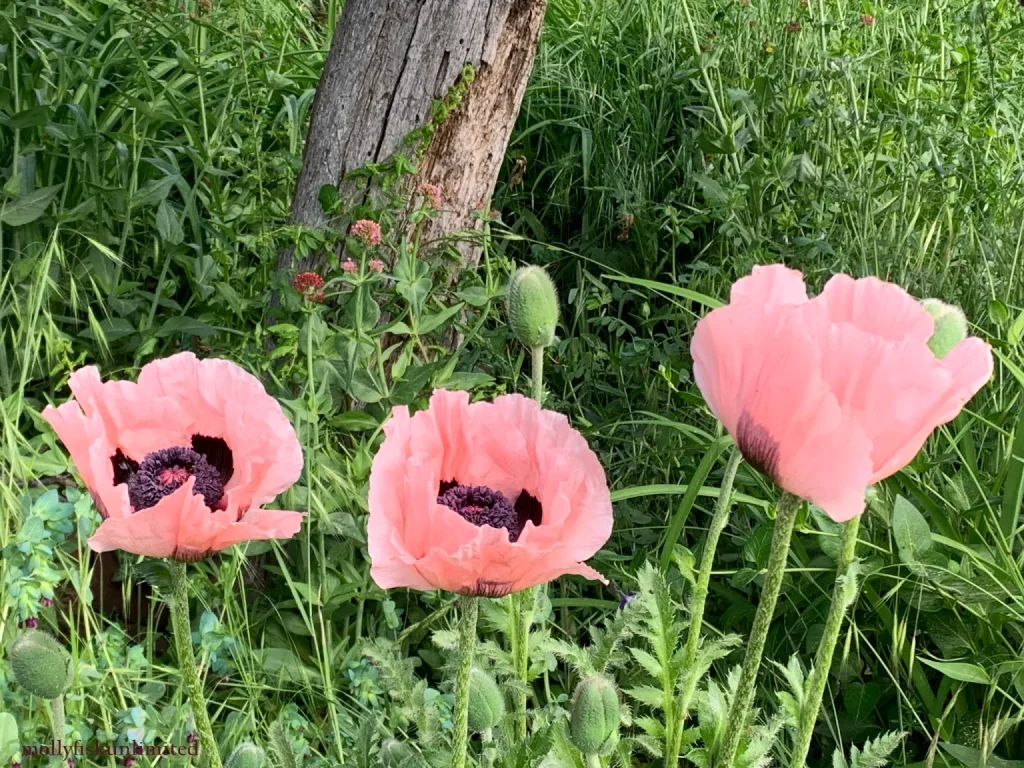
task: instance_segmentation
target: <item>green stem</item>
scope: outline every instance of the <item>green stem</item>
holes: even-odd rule
[[[735,478],[743,457],[739,450],[734,450],[726,466],[718,498],[703,550],[702,559],[691,598],[689,630],[683,658],[683,667],[686,676],[682,693],[679,702],[678,716],[681,720],[687,717],[690,705],[698,680],[696,661],[700,640],[703,618],[718,541],[728,522],[731,508],[731,497]],[[676,764],[680,744],[673,744],[672,754],[665,757],[674,757],[671,766]],[[678,727],[675,741],[680,742],[682,734],[682,727]]]
[[[520,688],[515,692],[515,733],[520,742],[527,738],[527,692],[529,668],[529,641],[539,587],[532,587],[512,596],[512,614],[510,618],[513,628],[511,639],[513,662]],[[546,347],[540,345],[531,347],[532,398],[542,407],[544,383],[544,358]]]
[[[790,764],[794,768],[804,768],[818,714],[823,697],[835,649],[848,603],[847,596],[851,587],[846,581],[850,576],[849,569],[854,560],[860,521],[859,515],[846,523],[843,531],[840,556],[837,566],[837,577],[823,633],[816,654],[813,669],[809,675],[806,698],[801,709],[801,716]]]
[[[724,768],[732,768],[744,733],[755,691],[755,685],[768,633],[784,577],[792,535],[801,500],[785,491],[778,505],[769,559],[763,588],[751,631],[737,689],[728,718],[725,741],[715,765]]]
[[[460,626],[459,654],[455,690],[454,726],[455,734],[455,747],[452,768],[465,768],[468,749],[468,721],[470,680],[476,642],[476,632],[478,613],[478,597],[466,597],[462,599],[463,609]]]
[[[531,359],[532,388],[531,397],[540,405],[542,405],[543,395],[543,380],[545,347],[540,345],[531,347]]]
[[[515,732],[518,740],[523,741],[527,736],[527,716],[526,712],[528,695],[529,655],[530,634],[533,621],[538,587],[532,587],[513,595],[512,600],[513,609],[511,619],[515,627],[512,646],[513,662],[517,679],[521,683],[515,693],[516,702],[515,713]]]
[[[205,764],[212,768],[222,768],[222,764],[207,711],[206,703],[193,652],[188,601],[188,586],[185,563],[169,560],[171,579],[171,595],[169,600],[172,626],[179,667],[182,675],[198,732],[199,745]]]
[[[597,753],[592,753],[585,756],[585,760],[587,768],[602,768],[600,757]]]
[[[52,720],[52,728],[54,736],[58,749],[60,749],[65,735],[65,719],[63,695],[59,695],[50,701],[51,714]]]

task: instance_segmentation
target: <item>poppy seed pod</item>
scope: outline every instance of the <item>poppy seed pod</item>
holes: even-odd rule
[[[936,299],[925,299],[921,303],[934,320],[934,331],[927,344],[937,359],[942,359],[968,336],[968,327],[967,320],[962,310],[958,307],[946,304]]]
[[[526,266],[518,269],[513,275],[508,287],[508,305],[509,325],[518,340],[527,347],[547,347],[553,343],[559,316],[559,307],[556,289],[550,277],[543,268],[535,266]]]
[[[73,676],[70,656],[63,646],[53,637],[47,633],[39,630],[29,630],[20,636],[11,648],[9,655],[14,675],[18,683],[30,693],[41,698],[51,700],[61,696],[71,684]]]
[[[493,677],[484,670],[474,667],[471,671],[469,694],[469,703],[468,726],[470,732],[478,733],[494,727],[498,724],[505,711],[504,698]]]
[[[225,768],[263,768],[266,762],[266,753],[262,748],[251,742],[243,742],[236,747],[228,758],[225,764]]]
[[[576,690],[571,710],[570,729],[570,740],[585,755],[610,753],[617,743],[620,719],[618,691],[613,681],[603,675],[593,673],[580,682]]]

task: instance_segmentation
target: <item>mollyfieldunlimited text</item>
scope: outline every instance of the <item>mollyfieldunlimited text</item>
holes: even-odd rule
[[[198,756],[198,742],[182,745],[167,744],[159,745],[141,744],[132,740],[131,745],[103,743],[96,741],[84,742],[80,740],[70,743],[52,740],[48,744],[24,745],[21,750],[23,756],[60,756],[66,759],[85,756],[194,756]]]

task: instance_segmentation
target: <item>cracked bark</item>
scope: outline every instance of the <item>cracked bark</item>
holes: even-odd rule
[[[458,81],[464,64],[473,64],[477,74],[459,106],[437,130],[420,165],[419,181],[439,184],[445,192],[445,207],[426,234],[433,238],[479,225],[470,218],[471,211],[491,197],[535,56],[546,0],[347,0],[317,90],[312,109],[303,162],[291,208],[294,223],[320,229],[328,224],[317,197],[322,186],[335,183],[344,199],[358,192],[344,175],[366,164],[381,162],[402,148],[406,135],[430,120],[432,99],[439,99]],[[290,251],[281,254],[278,267],[283,270],[322,267],[323,254],[296,262]],[[467,245],[459,248],[467,265],[474,265],[479,257],[478,249]]]

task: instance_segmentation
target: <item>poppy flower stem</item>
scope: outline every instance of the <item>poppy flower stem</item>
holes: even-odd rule
[[[755,693],[755,684],[774,611],[784,578],[791,540],[798,511],[802,503],[801,499],[785,491],[779,501],[765,579],[750,635],[738,685],[729,714],[724,744],[714,763],[715,767],[730,768],[734,765],[742,737],[745,733],[750,709]]]
[[[478,613],[478,597],[465,597],[461,599],[462,613],[460,622],[458,668],[456,674],[454,716],[455,748],[452,768],[465,768],[467,760],[469,734],[468,729],[469,700],[471,673],[477,637],[476,633]]]
[[[59,695],[50,701],[53,734],[58,744],[62,743],[65,735],[65,716],[63,695]]]
[[[513,662],[517,677],[522,685],[515,693],[515,733],[518,740],[525,740],[527,736],[527,692],[529,665],[529,639],[534,617],[539,586],[529,588],[513,595],[511,602],[512,612],[511,619],[513,630],[511,641]],[[532,398],[542,407],[544,383],[544,358],[546,346],[542,345],[530,346],[531,354]]]
[[[172,560],[169,564],[171,580],[170,612],[178,662],[192,710],[204,763],[209,768],[222,768],[222,763],[207,711],[207,707],[197,668],[192,644],[188,595],[188,583],[185,563]]]
[[[531,367],[532,385],[531,396],[538,404],[542,406],[544,381],[543,383],[544,367],[545,346],[533,346],[531,349]]]
[[[682,667],[687,675],[679,704],[676,720],[680,722],[686,718],[699,677],[696,662],[706,601],[719,538],[727,524],[730,516],[732,491],[736,475],[743,458],[740,450],[734,450],[725,468],[718,498],[705,542],[700,566],[690,601],[690,622]],[[678,726],[675,731],[670,753],[666,755],[666,765],[676,766],[683,728]]]
[[[860,515],[849,520],[844,526],[841,543],[841,550],[837,568],[837,576],[833,594],[823,633],[816,654],[813,669],[808,678],[808,682],[790,765],[794,768],[803,768],[809,749],[814,730],[846,609],[852,600],[855,584],[851,582],[856,576],[850,569],[854,561],[859,528]]]
[[[515,691],[515,732],[517,740],[525,740],[527,736],[527,717],[526,712],[528,696],[529,648],[530,634],[534,616],[538,587],[532,587],[512,595],[510,623],[512,628],[511,647],[513,663],[517,678],[521,684]]]

